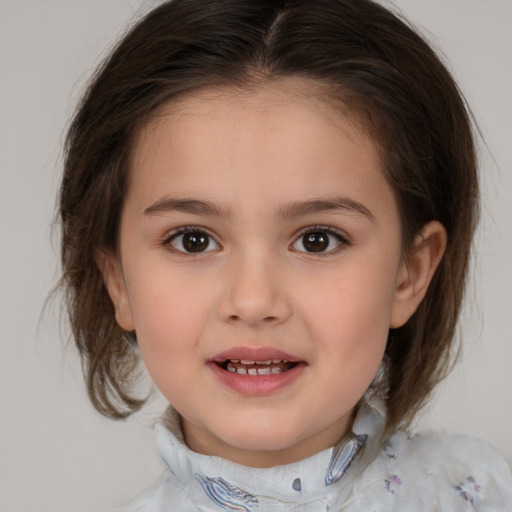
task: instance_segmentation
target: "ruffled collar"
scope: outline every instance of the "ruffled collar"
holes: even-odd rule
[[[177,413],[168,414],[165,421],[156,426],[157,448],[165,463],[192,499],[203,500],[206,496],[220,507],[226,510],[252,511],[252,503],[270,500],[276,500],[282,503],[304,504],[319,499],[323,500],[330,495],[336,495],[336,501],[348,499],[353,486],[365,469],[376,457],[382,446],[381,434],[384,428],[384,417],[377,407],[365,403],[360,409],[355,419],[351,434],[345,437],[338,445],[295,463],[269,468],[252,468],[237,464],[219,457],[199,454],[190,450],[184,442]]]

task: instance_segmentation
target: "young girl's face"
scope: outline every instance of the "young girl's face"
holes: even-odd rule
[[[198,92],[171,104],[142,130],[134,146],[129,187],[121,219],[120,255],[102,268],[116,309],[116,318],[124,329],[135,330],[143,359],[156,385],[181,415],[185,439],[194,451],[218,455],[251,466],[270,466],[302,459],[336,443],[350,429],[355,406],[370,384],[381,363],[390,326],[399,326],[404,320],[403,294],[407,283],[407,268],[401,259],[401,230],[394,195],[383,174],[375,145],[353,122],[308,95],[308,84],[297,79],[288,79],[245,92],[229,90]]]

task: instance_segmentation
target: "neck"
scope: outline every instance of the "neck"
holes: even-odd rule
[[[238,446],[228,443],[184,418],[180,416],[180,421],[185,443],[191,450],[201,454],[221,457],[225,459],[245,466],[257,468],[266,468],[294,463],[312,456],[319,452],[337,445],[351,430],[355,414],[351,413],[320,432],[285,446],[278,446],[273,449],[264,450],[251,447],[258,444],[257,440],[252,440],[249,446]]]

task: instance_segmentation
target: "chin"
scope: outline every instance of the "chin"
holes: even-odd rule
[[[227,445],[236,450],[252,452],[278,452],[292,450],[303,442],[302,432],[298,432],[293,429],[288,429],[283,422],[276,423],[250,425],[246,423],[242,425],[239,423],[235,428],[228,431],[219,432],[218,437]]]

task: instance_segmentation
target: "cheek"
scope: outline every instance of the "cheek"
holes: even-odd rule
[[[180,397],[190,395],[190,375],[195,373],[199,374],[200,370],[196,347],[201,334],[202,320],[198,314],[200,306],[192,297],[190,293],[184,294],[164,293],[153,290],[147,304],[141,303],[141,308],[136,310],[135,326],[142,360],[153,382],[170,403],[174,404],[179,403]]]
[[[365,330],[374,328],[387,330],[389,326],[389,320],[395,292],[395,278],[393,272],[384,272],[380,269],[360,265],[337,273],[326,280],[325,287],[317,292],[308,294],[308,301],[315,310],[311,317],[323,318],[322,323],[338,324],[342,323],[345,327],[344,332],[348,328]]]
[[[135,328],[142,356],[151,374],[153,369],[165,371],[175,362],[179,367],[179,361],[186,357],[188,351],[197,345],[211,306],[206,294],[191,283],[172,276],[163,278],[163,274],[155,272],[139,279],[130,292]],[[155,279],[155,275],[159,275],[159,279]]]
[[[310,294],[303,308],[304,314],[309,330],[314,332],[320,346],[318,348],[328,360],[341,364],[352,374],[356,374],[368,367],[376,369],[380,363],[388,337],[390,318],[394,294],[394,274],[381,272],[367,266],[359,269],[352,267],[350,272],[342,272],[328,281],[323,293]]]

